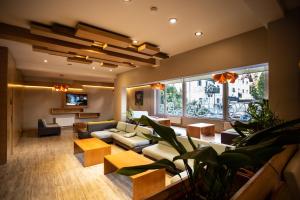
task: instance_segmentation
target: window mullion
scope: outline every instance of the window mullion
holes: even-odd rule
[[[228,101],[228,83],[224,83],[223,86],[223,119],[225,120],[229,120]]]
[[[182,112],[182,116],[186,116],[186,100],[187,102],[186,95],[186,83],[184,80],[182,83],[182,94],[183,92],[182,97],[182,104],[183,108]]]

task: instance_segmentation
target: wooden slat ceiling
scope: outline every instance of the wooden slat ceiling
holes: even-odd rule
[[[169,57],[166,53],[160,52],[160,48],[155,45],[146,42],[139,46],[133,45],[130,37],[126,36],[79,22],[75,28],[66,26],[56,23],[50,26],[35,22],[30,22],[30,29],[23,28],[3,23],[0,23],[0,38],[31,44],[33,47],[33,51],[36,51],[53,55],[67,57],[67,61],[88,64],[95,62],[102,63],[102,67],[113,67],[124,66],[133,68],[141,66],[152,67],[158,67],[159,60],[166,59]]]

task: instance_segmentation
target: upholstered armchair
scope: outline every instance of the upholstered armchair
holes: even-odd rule
[[[57,124],[47,124],[45,120],[41,119],[39,119],[38,122],[38,135],[39,137],[44,136],[56,135],[60,135],[61,133],[61,127]]]

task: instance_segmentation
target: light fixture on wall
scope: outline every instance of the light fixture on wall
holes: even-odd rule
[[[152,90],[153,89],[160,90],[164,90],[165,88],[165,84],[158,83],[154,83],[152,84],[151,85]]]
[[[217,74],[213,74],[212,76],[213,80],[214,80],[219,83],[221,84],[228,83],[226,82],[234,83],[237,78],[238,78],[238,74],[234,72],[225,72],[223,73]]]
[[[58,85],[54,85],[54,87],[55,91],[60,92],[67,92],[69,88],[69,85],[65,84],[56,84]]]

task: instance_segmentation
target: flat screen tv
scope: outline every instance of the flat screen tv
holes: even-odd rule
[[[87,106],[88,104],[88,98],[87,94],[73,93],[66,93],[66,106]]]

